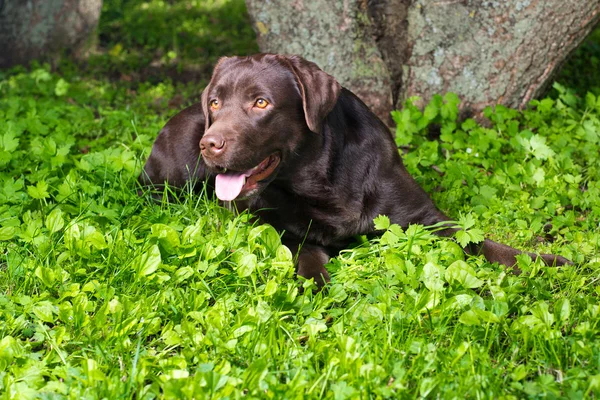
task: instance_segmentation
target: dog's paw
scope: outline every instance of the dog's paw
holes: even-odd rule
[[[297,275],[307,279],[313,279],[318,288],[322,288],[330,280],[330,276],[324,266],[329,260],[328,254],[321,248],[312,246],[301,248],[298,258]]]

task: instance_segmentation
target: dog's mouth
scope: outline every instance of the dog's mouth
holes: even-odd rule
[[[263,181],[272,175],[280,163],[280,155],[276,153],[267,157],[256,166],[246,171],[229,171],[224,169],[222,173],[217,174],[215,184],[216,194],[219,199],[223,201],[230,201],[243,198],[258,187],[259,182]]]

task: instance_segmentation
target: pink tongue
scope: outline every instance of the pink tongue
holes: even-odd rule
[[[235,199],[240,193],[245,183],[246,177],[244,173],[236,173],[229,172],[217,175],[215,184],[216,186],[216,194],[219,199],[223,201],[230,201]]]

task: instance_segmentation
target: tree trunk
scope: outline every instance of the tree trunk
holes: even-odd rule
[[[65,49],[75,53],[82,49],[97,25],[99,18],[102,4],[102,0],[0,0],[0,68],[8,67],[19,64],[25,64],[34,59],[47,58]]]
[[[572,50],[585,38],[600,19],[600,0],[505,0],[501,1],[449,0],[246,0],[262,51],[298,54],[315,62],[362,98],[379,116],[389,121],[389,111],[399,107],[410,96],[420,96],[425,103],[436,93],[456,92],[462,100],[463,113],[476,116],[487,105],[498,104],[522,108],[532,99],[543,93],[552,76]]]
[[[322,69],[336,77],[340,83],[353,91],[379,115],[389,114],[392,108],[392,82],[388,68],[383,60],[372,33],[372,24],[364,1],[354,0],[339,1],[335,0],[272,0],[268,2],[258,0],[247,0],[246,4],[255,28],[260,49],[268,52],[299,55],[317,63]]]

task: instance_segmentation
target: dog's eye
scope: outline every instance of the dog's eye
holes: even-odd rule
[[[255,105],[257,107],[262,109],[266,108],[269,104],[265,99],[261,98],[260,98],[256,100]]]
[[[218,100],[216,99],[210,101],[210,105],[211,109],[215,110],[219,108],[220,105]]]

